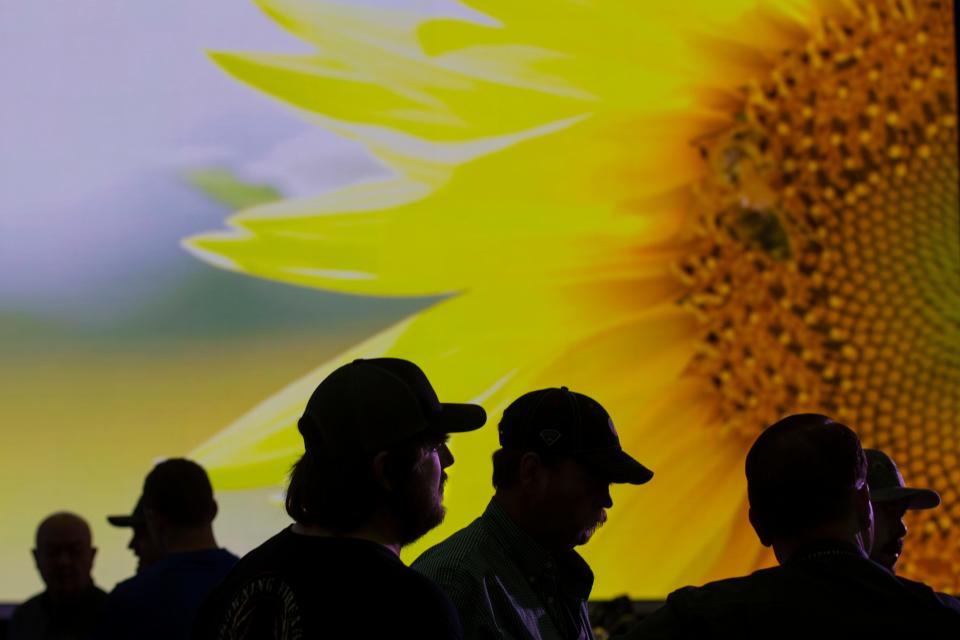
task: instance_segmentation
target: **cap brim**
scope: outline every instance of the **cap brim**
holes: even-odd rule
[[[135,527],[144,524],[143,520],[130,515],[113,515],[106,518],[111,525],[118,527]]]
[[[479,404],[441,403],[442,410],[438,413],[431,416],[430,421],[431,428],[442,433],[449,433],[466,432],[478,429],[486,423],[486,412]]]
[[[625,483],[639,485],[650,481],[654,475],[652,471],[640,463],[631,456],[621,449],[611,449],[600,451],[595,451],[578,455],[582,459],[611,483]]]
[[[941,504],[941,499],[938,493],[930,489],[926,489],[906,487],[888,487],[871,492],[871,499],[876,502],[885,502],[899,500],[906,500],[908,509],[913,510],[922,510],[936,508]]]

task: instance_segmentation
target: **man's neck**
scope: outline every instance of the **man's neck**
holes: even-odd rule
[[[554,548],[558,546],[549,534],[549,529],[543,526],[543,521],[531,507],[520,493],[509,491],[497,491],[493,499],[503,510],[512,521],[541,547],[552,553],[562,552],[568,549]]]
[[[398,557],[402,546],[393,531],[394,527],[380,518],[376,517],[369,522],[349,532],[337,531],[317,525],[294,523],[291,528],[293,532],[302,535],[333,538],[345,538],[365,540],[379,544],[385,547]]]
[[[167,531],[164,542],[164,548],[167,553],[174,553],[205,550],[217,549],[218,545],[216,541],[211,527],[207,527],[173,530]]]
[[[791,536],[785,536],[778,539],[772,545],[779,564],[784,564],[794,557],[797,552],[812,546],[833,543],[852,547],[865,558],[867,557],[862,537],[859,532],[851,531],[849,527],[830,525],[825,525]]]
[[[64,592],[51,591],[50,589],[46,589],[46,595],[53,604],[58,605],[69,605],[69,603],[79,601],[93,586],[92,580],[80,589],[74,591]]]

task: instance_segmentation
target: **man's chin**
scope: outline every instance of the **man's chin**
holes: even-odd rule
[[[580,541],[578,541],[577,546],[579,546],[587,543],[593,536],[605,523],[607,519],[606,511],[603,511],[594,524],[583,531],[580,536]]]
[[[427,533],[441,524],[444,519],[447,510],[442,505],[438,505],[437,509],[428,515],[425,515],[419,518],[408,519],[404,521],[404,525],[401,530],[400,541],[401,546],[406,546],[413,543]]]
[[[899,558],[899,554],[897,554],[886,552],[882,552],[872,556],[871,559],[893,573],[895,572],[895,566]]]
[[[576,546],[580,546],[584,545],[589,542],[601,525],[597,524],[583,531],[580,535],[576,544]]]

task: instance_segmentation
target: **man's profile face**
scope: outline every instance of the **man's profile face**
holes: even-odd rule
[[[873,502],[875,527],[873,544],[870,555],[871,559],[893,572],[900,555],[907,530],[903,520],[908,504],[906,500],[879,501]]]
[[[455,461],[444,439],[424,447],[423,455],[410,474],[408,480],[400,487],[396,505],[401,525],[401,545],[409,544],[440,524],[445,516],[445,509],[443,505],[443,492],[447,476],[444,470]]]
[[[91,573],[96,550],[92,547],[90,531],[82,521],[69,519],[61,519],[44,525],[38,535],[37,545],[33,552],[37,568],[49,592],[56,597],[76,595],[92,583]]]
[[[547,478],[543,500],[544,517],[549,523],[556,543],[554,547],[560,549],[569,549],[587,543],[598,528],[606,522],[607,517],[606,510],[613,506],[609,491],[610,484],[595,471],[574,459],[568,457],[552,467],[544,467]]]
[[[134,554],[138,561],[136,572],[139,573],[150,566],[154,564],[161,558],[163,554],[153,540],[149,533],[145,524],[138,524],[133,526],[133,532],[128,547]]]

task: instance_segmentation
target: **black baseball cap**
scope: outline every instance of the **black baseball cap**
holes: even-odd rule
[[[486,421],[485,410],[477,404],[441,403],[424,372],[412,362],[397,358],[357,359],[337,369],[320,383],[309,399],[298,426],[308,453],[322,458],[333,459],[361,453],[374,453],[423,433],[441,436],[449,433],[470,431],[480,428]]]
[[[581,461],[613,483],[644,484],[653,477],[653,472],[640,463],[622,449],[617,432],[608,413],[598,402],[583,394],[571,391],[566,386],[558,388],[546,388],[524,394],[507,407],[499,424],[499,439],[502,447],[509,449],[568,455]]]
[[[145,526],[145,519],[143,509],[143,497],[141,496],[138,500],[132,512],[126,515],[113,515],[107,516],[107,520],[111,525],[119,527],[132,527]]]
[[[205,524],[213,520],[217,512],[213,489],[206,472],[197,462],[183,458],[171,458],[158,463],[145,478],[142,495],[143,509],[152,509],[166,517],[175,524],[193,526]]]
[[[940,505],[941,499],[937,492],[926,488],[907,487],[901,474],[894,461],[882,451],[874,449],[864,449],[868,464],[868,474],[867,481],[870,491],[871,500],[875,502],[886,502],[905,499],[908,509],[915,510],[931,509]]]

